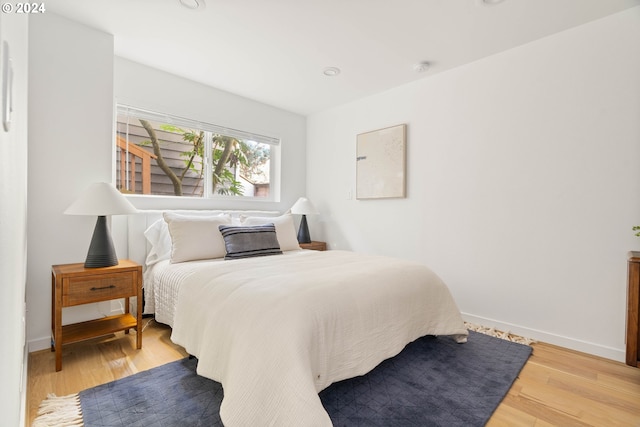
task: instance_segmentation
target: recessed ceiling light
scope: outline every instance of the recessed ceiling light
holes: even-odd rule
[[[323,75],[331,77],[339,75],[341,71],[339,68],[335,67],[327,67],[323,70]]]
[[[204,0],[178,0],[179,4],[186,8],[193,10],[200,9],[205,7],[205,3]]]
[[[480,2],[485,5],[495,5],[501,3],[506,0],[481,0]]]
[[[414,65],[414,70],[417,72],[424,72],[428,70],[430,66],[430,63],[426,61],[422,61]]]

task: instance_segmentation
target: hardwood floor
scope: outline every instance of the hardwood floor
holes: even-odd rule
[[[640,369],[630,367],[623,364],[543,343],[532,344],[533,354],[509,392],[488,423],[487,427],[516,426],[545,427],[550,426],[585,426],[602,427],[619,426],[640,427]],[[63,349],[63,370],[55,373],[55,356],[48,350],[30,354],[28,377],[27,418],[30,425],[36,415],[38,406],[48,393],[54,393],[60,396],[73,393],[185,357],[186,351],[170,342],[170,329],[149,319],[144,319],[143,348],[136,351],[134,331],[128,335],[120,333],[103,338],[67,345]]]
[[[621,426],[640,427],[640,369],[631,367],[621,363],[543,343],[532,344],[533,353],[509,392],[487,425],[491,427],[502,426],[596,426],[600,427]]]
[[[62,396],[70,394],[140,372],[188,356],[183,348],[173,344],[170,340],[170,328],[149,319],[143,319],[143,344],[140,350],[136,350],[136,334],[133,330],[127,335],[121,332],[108,336],[63,346],[62,371],[55,372],[55,354],[49,350],[34,352],[29,355],[27,387],[27,414],[28,426],[35,419],[40,402],[50,393]]]

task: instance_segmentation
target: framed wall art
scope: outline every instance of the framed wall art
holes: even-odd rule
[[[356,199],[406,198],[406,124],[394,126],[364,133],[357,135],[356,148]]]

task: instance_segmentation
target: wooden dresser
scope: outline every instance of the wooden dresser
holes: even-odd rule
[[[640,367],[640,319],[639,315],[640,307],[640,252],[629,252],[628,263],[628,279],[627,302],[626,339],[626,364],[635,367]]]

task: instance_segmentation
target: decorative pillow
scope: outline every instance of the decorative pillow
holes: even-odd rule
[[[230,226],[220,225],[219,229],[223,237],[226,249],[226,254],[225,259],[234,259],[282,254],[278,241],[274,224],[266,224],[255,226]]]
[[[225,256],[225,244],[218,228],[221,225],[231,225],[231,218],[227,215],[222,215],[206,217],[207,216],[186,216],[169,212],[163,212],[164,219],[167,223],[172,242],[171,253],[171,263],[176,263],[195,260],[221,258]]]
[[[251,226],[255,225],[272,224],[275,226],[277,238],[281,251],[297,250],[301,249],[298,242],[293,217],[291,214],[287,213],[278,217],[251,217],[241,216],[242,225]]]

